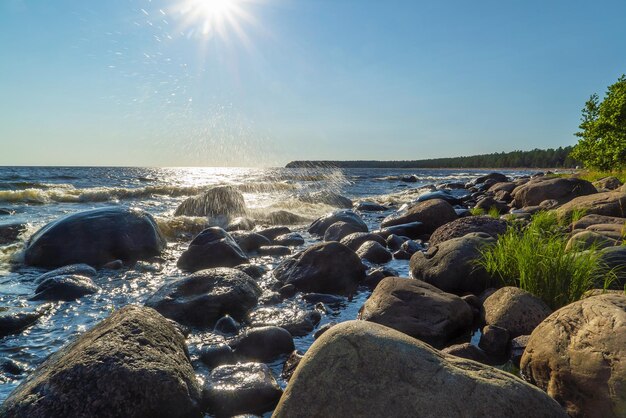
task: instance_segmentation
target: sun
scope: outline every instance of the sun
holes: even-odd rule
[[[244,3],[250,0],[182,0],[180,4],[180,13],[183,17],[184,21],[184,26],[195,34],[210,37],[217,35],[224,38],[227,37],[229,31],[233,30],[241,35],[241,21],[250,19],[244,7]]]

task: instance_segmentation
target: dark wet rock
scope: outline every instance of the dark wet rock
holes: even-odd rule
[[[392,255],[393,259],[400,260],[410,260],[410,259],[412,255],[410,254],[406,251],[402,249],[401,250],[395,251]]]
[[[368,241],[363,243],[356,252],[359,257],[372,263],[377,264],[383,264],[391,261],[392,257],[391,253],[382,245],[380,243],[373,241]]]
[[[246,231],[252,230],[256,225],[255,221],[253,219],[245,217],[237,217],[229,222],[229,223],[225,229],[230,232],[233,231],[237,231],[241,230]]]
[[[479,297],[475,295],[471,294],[468,294],[468,295],[461,296],[463,300],[474,309],[476,309],[480,311],[482,308],[482,303]]]
[[[241,337],[235,343],[235,353],[240,359],[244,359],[249,361],[268,362],[272,361],[281,356],[292,352],[295,348],[292,335],[286,330],[280,327],[274,326],[264,326],[266,327],[251,328]]]
[[[401,250],[400,249],[403,243],[410,239],[406,237],[402,237],[394,234],[390,234],[386,239],[386,244],[389,249],[393,251]]]
[[[177,280],[162,287],[146,301],[146,305],[155,309],[166,317],[186,325],[205,327],[213,327],[218,319],[225,315],[229,315],[238,320],[244,319],[249,310],[255,306],[262,291],[251,277],[238,270],[229,268],[214,268],[200,271],[186,278]]]
[[[230,217],[245,216],[246,212],[246,207],[244,198],[242,193],[234,187],[230,186],[217,186],[205,192],[200,195],[188,198],[179,205],[174,214],[176,216],[199,216],[216,217],[223,216]]]
[[[415,252],[425,249],[421,244],[413,240],[410,240],[410,239],[401,244],[400,250],[405,252],[409,255],[409,259]]]
[[[305,243],[304,239],[299,233],[293,232],[291,233],[285,234],[277,236],[273,241],[276,245],[291,246],[299,246]]]
[[[412,277],[429,283],[444,291],[459,294],[471,293],[478,294],[484,290],[490,283],[491,279],[485,270],[476,264],[476,260],[480,257],[480,252],[483,247],[493,242],[493,238],[483,233],[472,233],[460,238],[451,239],[430,247],[427,252],[417,252],[411,257],[410,268]]]
[[[107,263],[102,266],[103,269],[112,270],[119,270],[123,268],[124,264],[122,260],[114,260]]]
[[[89,294],[97,293],[100,289],[90,278],[77,275],[64,275],[51,277],[41,282],[35,291],[35,295],[30,298],[30,300],[63,301],[69,301],[74,300]]]
[[[0,361],[0,371],[10,375],[17,376],[21,375],[26,372],[27,369],[25,364],[21,363],[9,358],[2,358]]]
[[[309,233],[323,237],[327,229],[333,224],[337,222],[343,222],[354,225],[356,227],[360,228],[360,231],[367,232],[368,228],[364,221],[354,212],[350,210],[340,210],[328,214],[319,218],[312,223],[308,229]]]
[[[321,314],[316,310],[306,311],[293,308],[282,309],[280,308],[259,308],[249,314],[249,321],[252,327],[271,326],[277,326],[286,329],[293,337],[304,336],[310,333],[317,325],[321,319]]]
[[[518,368],[520,367],[520,362],[527,345],[531,335],[522,335],[524,336],[519,336],[512,339],[510,343],[509,356],[513,364]]]
[[[336,325],[337,323],[333,321],[325,324],[320,327],[319,328],[315,333],[314,335],[314,339],[317,339],[332,327]]]
[[[248,253],[257,251],[261,246],[267,246],[272,244],[272,241],[264,236],[254,232],[244,231],[235,231],[228,234],[234,239],[237,244],[244,252]]]
[[[378,235],[374,233],[362,232],[356,232],[351,234],[350,234],[341,239],[341,243],[349,248],[354,251],[357,251],[362,244],[368,241],[374,241],[379,243],[382,245],[386,245],[386,241]]]
[[[178,417],[201,417],[201,392],[188,356],[184,338],[168,321],[152,309],[134,306],[128,306],[114,312],[111,316],[98,324],[52,355],[12,392],[3,405],[0,415],[8,417],[118,417],[122,410],[125,417],[159,416]]]
[[[297,289],[293,284],[289,284],[284,286],[283,286],[279,289],[279,293],[282,297],[287,298],[289,298],[293,296],[297,293]]]
[[[260,279],[267,271],[266,267],[262,265],[252,264],[246,264],[240,265],[235,267],[235,269],[239,270],[245,273],[254,279]]]
[[[259,299],[259,304],[262,305],[276,305],[282,302],[283,302],[284,298],[279,292],[271,291],[265,291]]]
[[[300,200],[306,203],[314,203],[312,204],[321,203],[340,208],[352,208],[353,204],[352,200],[346,197],[334,192],[328,191],[320,191],[299,196]]]
[[[293,351],[288,358],[284,364],[282,369],[281,376],[288,382],[291,378],[295,370],[303,357],[302,353],[298,351]]]
[[[10,310],[0,313],[0,338],[10,335],[16,334],[33,325],[39,318],[45,314],[45,309],[31,312],[27,312],[14,310]]]
[[[516,183],[512,182],[497,182],[490,186],[488,190],[489,192],[496,193],[503,192],[510,193],[518,186]]]
[[[424,235],[426,231],[424,225],[420,222],[411,222],[411,223],[396,225],[388,227],[382,228],[381,230],[375,231],[375,233],[386,239],[391,235],[397,235],[402,237],[406,237],[412,239],[420,238]]]
[[[211,227],[204,230],[197,236],[191,242],[188,249],[182,253],[177,263],[178,267],[183,270],[193,272],[204,269],[218,267],[233,267],[248,262],[247,256],[234,239],[224,229],[217,227]]]
[[[237,362],[237,358],[231,347],[225,343],[214,344],[206,345],[200,348],[199,353],[199,359],[207,366],[212,369],[223,365],[234,364]]]
[[[444,354],[450,355],[462,358],[479,362],[485,364],[489,364],[490,362],[488,355],[480,348],[470,343],[464,343],[460,344],[456,344],[445,348],[440,351]]]
[[[26,230],[26,223],[12,223],[10,224],[6,224],[0,225],[0,245],[9,244],[15,242],[19,239],[20,234]]]
[[[617,178],[613,176],[609,176],[596,181],[593,184],[596,189],[609,191],[618,189],[622,186],[622,182]]]
[[[277,211],[273,211],[268,214],[267,219],[268,222],[273,225],[294,225],[306,223],[307,219],[299,215],[287,211],[281,210]]]
[[[45,273],[37,277],[34,281],[35,284],[38,284],[49,278],[58,276],[73,275],[78,275],[91,278],[95,277],[97,275],[97,271],[92,267],[86,264],[73,264],[56,269]]]
[[[416,200],[419,202],[424,202],[430,200],[436,199],[443,200],[447,202],[452,205],[456,205],[461,203],[461,199],[450,192],[445,190],[440,190],[431,192],[422,195]]]
[[[382,228],[406,224],[413,222],[421,222],[423,225],[423,231],[427,233],[431,233],[436,229],[441,226],[456,219],[457,215],[451,204],[441,199],[433,199],[415,204],[404,210],[402,210],[385,218],[381,224]]]
[[[14,214],[15,212],[9,209],[4,208],[0,208],[0,216],[9,216]]]
[[[257,363],[240,363],[240,364],[220,366],[214,369],[208,377],[203,392],[204,405],[210,413],[218,417],[231,417],[238,414],[251,413],[261,414],[273,410],[283,392],[266,365]]]
[[[365,201],[357,203],[354,207],[354,209],[363,212],[380,212],[388,210],[388,208],[375,202],[374,202]]]
[[[419,280],[394,277],[388,277],[382,280],[365,303],[359,315],[359,319],[384,325],[426,342],[437,347],[442,347],[445,343],[466,331],[472,322],[473,316],[471,308],[460,297],[443,292],[433,286]]]
[[[479,200],[475,206],[475,208],[479,209],[485,212],[489,212],[493,210],[497,211],[499,214],[503,214],[507,213],[510,209],[506,202],[496,200],[492,197],[487,196]]]
[[[361,226],[350,223],[340,221],[335,223],[328,227],[324,235],[324,241],[340,241],[347,236],[356,233],[361,232],[365,233],[368,232],[368,229]]]
[[[418,181],[418,180],[417,176],[413,175],[408,175],[410,176],[403,176],[399,178],[400,181],[410,183],[414,183]]]
[[[510,339],[510,335],[507,329],[501,327],[490,325],[488,325],[483,328],[479,343],[479,347],[491,356],[498,358],[504,358],[506,354],[506,350]]]
[[[561,219],[570,219],[575,211],[581,211],[588,215],[593,214],[614,217],[626,217],[626,193],[612,191],[594,194],[575,198],[557,209],[557,213]]]
[[[273,243],[276,238],[282,235],[289,234],[292,232],[288,227],[282,226],[276,226],[268,228],[260,229],[256,232],[261,235],[268,239]]]
[[[624,290],[626,283],[626,270],[624,266],[626,266],[626,246],[624,245],[613,247],[605,248],[600,251],[601,262],[609,269],[615,269],[616,276],[616,280],[610,283],[608,287],[610,289]]]
[[[500,191],[495,193],[493,197],[496,201],[503,202],[508,204],[509,203],[513,200],[512,196],[509,192],[502,190]],[[507,205],[507,209],[508,211],[508,207]]]
[[[438,188],[443,189],[457,190],[465,188],[465,184],[460,182],[447,182],[449,183],[444,183],[439,185]]]
[[[544,390],[562,405],[571,417],[595,417],[612,418],[623,417],[626,410],[626,392],[623,387],[626,379],[626,294],[606,294],[583,299],[568,305],[556,311],[547,318],[533,331],[521,360],[521,370],[524,378]]]
[[[217,333],[224,335],[236,335],[239,331],[241,327],[241,324],[235,320],[235,319],[228,315],[226,315],[218,320],[215,325],[214,330]]]
[[[287,260],[280,264],[273,272],[275,279],[284,284],[292,284],[300,290],[310,292],[347,294],[352,292],[364,277],[365,268],[357,254],[344,245],[337,242],[327,242],[313,245],[295,257]]]
[[[107,207],[76,213],[62,218],[43,227],[29,239],[25,252],[25,264],[47,268],[54,268],[74,264],[83,263],[100,267],[110,261],[119,259],[128,262],[149,258],[158,255],[166,247],[166,242],[152,216],[144,212],[120,207]]]
[[[553,199],[562,204],[567,202],[579,196],[589,195],[597,193],[596,189],[590,182],[576,178],[555,178],[539,177],[514,189],[512,195],[514,199],[513,203],[515,207],[520,208],[538,205],[545,200]]]
[[[343,303],[345,300],[345,298],[338,296],[329,294],[317,293],[307,293],[302,295],[302,299],[306,302],[310,304],[314,304],[321,303],[328,305],[337,305]]]
[[[291,251],[288,247],[280,245],[271,245],[267,246],[260,247],[257,251],[258,256],[274,256],[278,257],[283,256],[290,255]]]
[[[509,286],[499,289],[484,300],[483,307],[483,316],[486,324],[501,327],[508,330],[512,338],[522,335],[530,334],[552,311],[541,299],[519,288]]]
[[[442,242],[452,239],[462,237],[470,233],[480,232],[485,233],[495,238],[505,233],[507,228],[506,222],[502,220],[493,218],[489,216],[471,216],[458,219],[444,225],[435,230],[431,236],[429,242],[432,247]]]
[[[504,182],[508,182],[509,180],[507,176],[501,173],[494,172],[483,176],[481,176],[477,178],[472,182],[474,185],[479,184],[481,184],[491,180],[494,184]]]
[[[302,359],[274,413],[275,418],[308,418],[313,410],[319,417],[411,417],[415,416],[456,417],[566,418],[567,416],[556,402],[539,389],[506,372],[468,360],[443,354],[420,341],[381,325],[360,321],[348,321],[333,327],[314,343]]]
[[[368,272],[364,281],[363,282],[364,285],[373,290],[379,283],[383,279],[387,277],[397,277],[399,273],[395,270],[387,267],[379,267]]]

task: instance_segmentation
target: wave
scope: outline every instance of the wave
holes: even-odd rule
[[[163,217],[156,216],[155,219],[159,228],[168,240],[174,240],[194,236],[209,226],[209,220],[205,217],[191,217],[187,216]]]

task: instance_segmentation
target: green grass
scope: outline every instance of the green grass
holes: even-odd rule
[[[626,183],[626,169],[622,169],[611,171],[588,170],[586,169],[576,174],[576,177],[592,182],[599,180],[603,178],[613,176],[619,179],[622,183]]]
[[[480,216],[487,215],[495,219],[499,219],[501,215],[499,211],[494,207],[490,208],[488,212],[485,212],[485,210],[481,208],[475,207],[470,209],[469,210],[471,215],[476,216]]]
[[[554,212],[549,211],[536,214],[528,226],[510,226],[506,233],[498,239],[495,244],[483,248],[479,262],[493,278],[501,281],[503,285],[520,287],[544,300],[551,308],[556,309],[580,299],[587,290],[595,288],[607,288],[616,277],[615,271],[611,271],[601,262],[600,253],[595,247],[584,251],[566,251],[567,238]]]

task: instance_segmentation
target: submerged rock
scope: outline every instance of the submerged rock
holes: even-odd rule
[[[78,275],[63,275],[48,278],[40,283],[35,291],[35,295],[29,299],[33,300],[64,301],[69,301],[74,300],[89,294],[97,293],[100,289],[90,278]]]
[[[248,262],[247,256],[230,235],[224,229],[217,227],[212,227],[204,230],[192,240],[187,250],[182,253],[177,263],[177,265],[180,269],[193,272],[204,269],[218,267],[233,267]]]
[[[473,313],[469,305],[458,296],[446,293],[426,283],[419,280],[394,277],[387,277],[380,282],[363,306],[358,318],[387,326],[430,344],[441,347],[447,342],[467,330],[472,323]]]
[[[164,318],[152,309],[133,306],[128,306],[115,312],[109,317],[52,355],[15,389],[3,404],[0,415],[8,417],[66,417],[70,416],[117,417],[123,410],[123,415],[129,417],[161,416],[174,417],[201,417],[201,392],[188,356],[183,336]]]
[[[86,264],[74,264],[55,269],[43,274],[36,278],[34,282],[36,284],[38,284],[49,278],[58,276],[71,275],[78,275],[91,278],[95,277],[97,275],[97,271],[92,267]]]
[[[349,321],[334,326],[317,340],[307,352],[296,369],[274,413],[274,417],[369,417],[448,417],[465,416],[470,417],[545,418],[568,417],[559,405],[542,391],[503,371],[471,361],[442,354],[420,341],[381,325],[360,321]]]
[[[153,217],[145,212],[119,207],[107,207],[76,213],[62,218],[43,227],[29,239],[25,252],[25,264],[47,268],[54,268],[74,264],[83,263],[95,266],[101,266],[111,261],[119,259],[127,263],[159,255],[167,245]]]
[[[280,264],[273,272],[275,279],[284,284],[292,284],[301,290],[311,292],[347,294],[352,292],[365,275],[365,267],[356,253],[338,242],[327,242],[311,246],[303,252]]]
[[[0,313],[0,338],[10,335],[16,334],[33,325],[39,318],[45,314],[45,309],[41,309],[37,311],[29,312],[11,310]]]
[[[626,410],[626,294],[606,294],[577,301],[558,310],[548,317],[533,331],[521,360],[521,370],[524,378],[544,390],[561,404],[572,417],[594,417],[613,418],[624,417]]]
[[[244,319],[249,310],[257,304],[257,299],[261,294],[261,290],[251,277],[241,271],[230,268],[214,268],[200,271],[186,278],[177,280],[162,287],[146,301],[146,305],[155,309],[166,317],[185,325],[205,327],[213,327],[218,319],[227,314],[238,320]]]
[[[246,207],[243,195],[240,191],[231,186],[217,186],[197,196],[189,197],[179,205],[174,214],[176,216],[204,216],[213,217],[224,216],[231,217],[244,216],[246,213]]]
[[[273,326],[282,328],[288,331],[293,337],[304,336],[310,333],[317,325],[321,319],[321,314],[316,310],[312,310],[308,311],[294,308],[272,308],[262,307],[249,313],[248,320],[252,327],[258,327]]]

